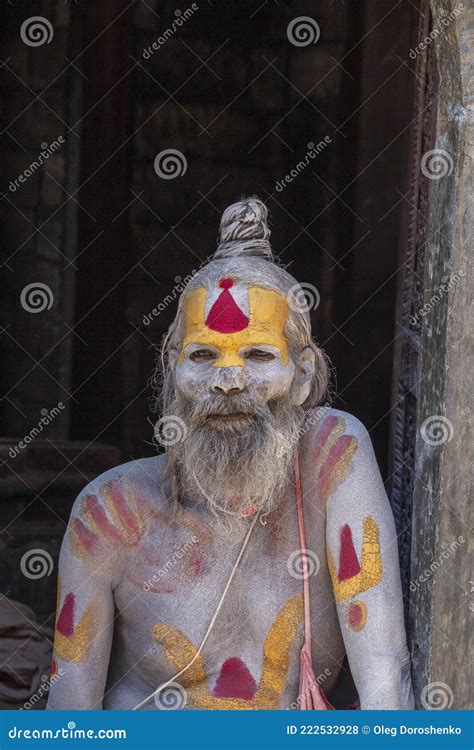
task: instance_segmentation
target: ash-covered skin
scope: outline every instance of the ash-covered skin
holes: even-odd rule
[[[295,372],[295,365],[291,359],[284,365],[282,361],[281,352],[276,348],[263,342],[256,346],[238,348],[238,353],[245,361],[245,367],[213,368],[213,362],[219,355],[219,350],[215,347],[190,344],[184,348],[184,359],[176,364],[176,383],[183,396],[191,401],[198,400],[207,397],[209,393],[222,394],[249,392],[265,402],[282,397],[289,391]]]
[[[272,289],[284,298],[294,279],[270,262],[265,206],[253,198],[226,209],[221,226],[221,252],[239,255],[213,261],[192,280],[191,289],[206,288],[206,309],[199,319],[199,341],[187,340],[181,305],[166,348],[164,414],[181,415],[189,433],[182,443],[168,447],[166,455],[134,461],[105,473],[85,488],[74,505],[60,555],[61,595],[58,605],[58,648],[55,659],[64,674],[51,686],[48,709],[130,709],[143,702],[145,710],[158,710],[161,698],[145,700],[194,656],[208,627],[239,550],[239,541],[254,516],[241,517],[246,501],[265,511],[264,524],[257,523],[222,609],[198,663],[180,678],[184,709],[281,709],[298,707],[299,654],[303,641],[301,597],[302,588],[295,492],[291,468],[295,450],[299,455],[311,576],[310,582],[314,672],[326,694],[335,686],[346,653],[363,709],[413,709],[409,656],[406,645],[395,526],[369,436],[363,425],[349,413],[318,406],[325,389],[324,359],[310,338],[309,317],[289,315],[283,322],[277,316],[267,338],[257,321],[251,344],[240,341],[237,332],[225,339],[202,328],[221,278],[235,277],[236,300],[253,324],[249,288]],[[235,537],[224,535],[215,500],[221,500],[222,512],[236,520]],[[93,630],[79,629],[85,610],[100,603]],[[205,492],[193,482],[193,475],[205,481],[207,472],[211,477]],[[248,243],[258,248],[268,259],[250,257]],[[215,366],[236,359],[241,365]]]

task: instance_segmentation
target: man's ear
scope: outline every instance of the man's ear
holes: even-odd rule
[[[315,353],[310,347],[306,347],[300,354],[296,365],[296,369],[293,381],[293,391],[292,398],[294,405],[302,405],[307,398],[311,389],[311,385],[315,372]]]

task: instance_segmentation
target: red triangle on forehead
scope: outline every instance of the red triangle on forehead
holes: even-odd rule
[[[234,280],[231,278],[222,278],[219,283],[219,287],[223,290],[217,299],[213,304],[206,320],[206,325],[212,330],[222,333],[232,333],[240,331],[246,328],[249,323],[249,319],[238,306],[229,290],[233,286]]]

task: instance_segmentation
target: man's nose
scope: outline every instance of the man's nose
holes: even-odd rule
[[[241,367],[227,367],[225,368],[217,368],[216,376],[211,386],[212,393],[219,395],[236,395],[244,391],[245,385],[245,379]]]

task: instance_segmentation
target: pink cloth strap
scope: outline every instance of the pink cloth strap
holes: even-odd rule
[[[308,554],[304,522],[302,491],[298,451],[294,459],[294,472],[298,521],[303,573],[304,617],[304,642],[300,655],[300,677],[298,702],[300,710],[330,710],[334,708],[326,698],[318,683],[312,667],[312,645],[309,580],[308,559]]]

